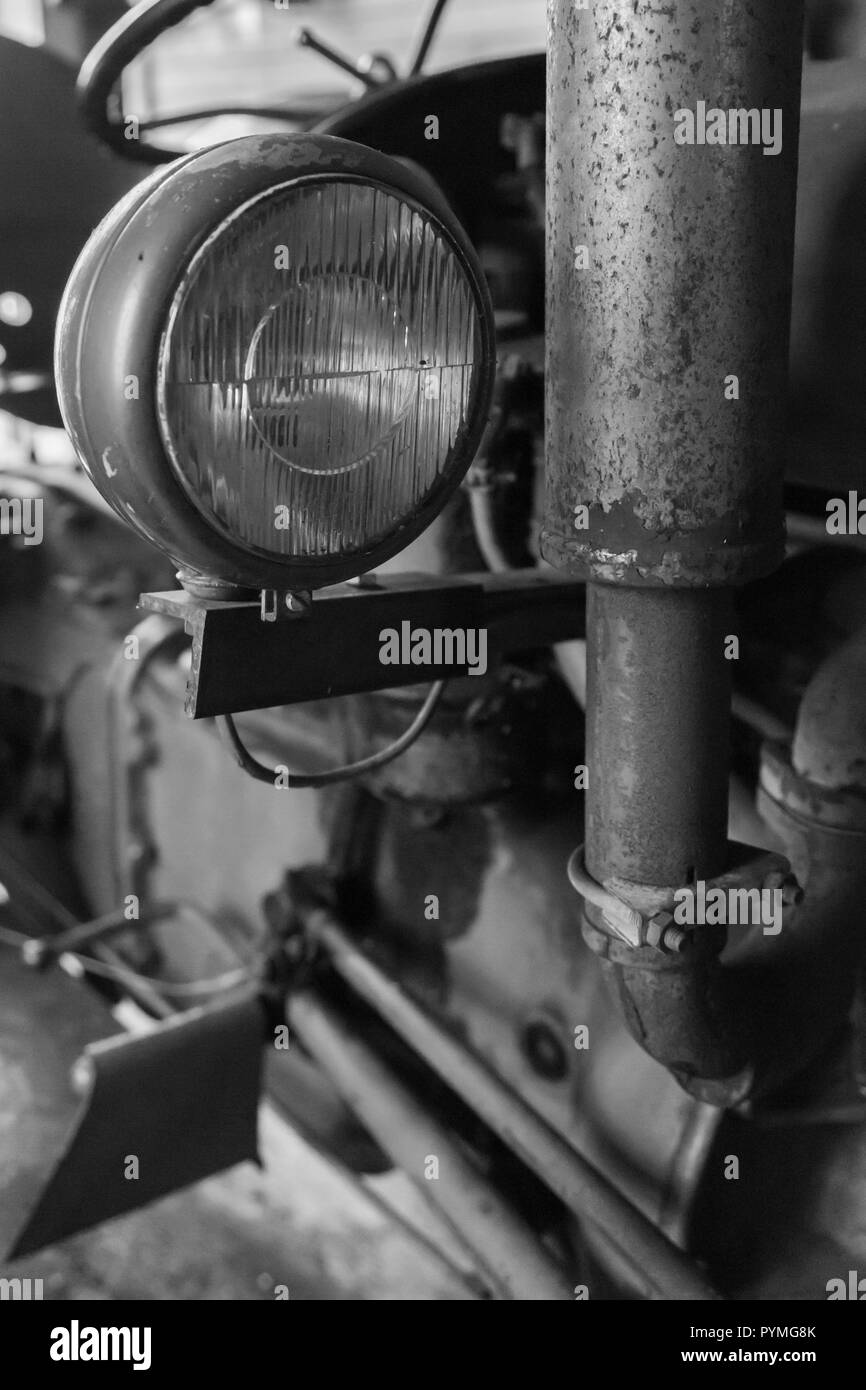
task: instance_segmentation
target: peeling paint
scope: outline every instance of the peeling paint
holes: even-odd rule
[[[705,0],[683,0],[677,6],[597,0],[590,11],[576,12],[570,0],[551,0],[551,25],[557,37],[548,59],[547,512],[542,551],[550,562],[570,573],[621,583],[683,586],[736,584],[772,571],[783,559],[782,491],[801,56],[800,27],[782,22],[770,0],[735,7],[708,22]],[[676,145],[674,112],[701,99],[721,107],[783,108],[786,139],[781,155],[768,162],[759,148]],[[578,504],[589,507],[590,529],[575,537],[571,519]],[[577,269],[570,251],[575,240],[589,247],[589,269]],[[733,373],[741,380],[740,400],[725,400],[725,378]]]

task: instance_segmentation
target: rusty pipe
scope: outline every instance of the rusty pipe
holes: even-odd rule
[[[726,870],[729,761],[730,663],[724,658],[725,638],[732,625],[730,594],[726,589],[684,590],[624,587],[590,583],[587,598],[588,669],[586,743],[590,781],[586,796],[585,858],[588,871],[598,882],[664,887],[711,879]],[[594,914],[588,906],[585,939],[601,958],[603,974],[626,1025],[644,1049],[669,1068],[684,1087],[708,1080],[703,1099],[738,1099],[749,1082],[743,1032],[733,1025],[719,978],[718,959],[725,933],[706,928],[695,934],[695,946],[686,955],[674,957],[651,947],[630,948],[593,929]]]
[[[762,747],[758,810],[789,859],[806,897],[787,917],[778,940],[753,930],[740,935],[720,962],[721,935],[703,928],[689,957],[666,957],[645,947],[634,951],[587,924],[587,940],[602,958],[602,968],[625,1019],[646,1050],[663,1060],[685,1089],[703,1101],[719,1105],[767,1101],[784,1089],[790,1100],[799,1077],[844,1055],[858,976],[866,955],[862,908],[866,895],[866,721],[862,697],[866,675],[866,631],[864,627],[820,666],[804,694],[793,735],[785,742],[768,742]]]
[[[313,907],[305,915],[305,925],[312,939],[323,948],[340,976],[415,1050],[436,1073],[562,1201],[582,1221],[590,1223],[632,1269],[645,1297],[687,1300],[713,1300],[719,1298],[696,1265],[649,1221],[600,1171],[548,1127],[524,1102],[461,1043],[453,1038],[352,942],[332,913],[325,908]]]
[[[363,1123],[473,1255],[498,1298],[512,1300],[565,1300],[573,1298],[573,1290],[564,1272],[544,1250],[535,1234],[471,1163],[456,1141],[386,1066],[360,1035],[319,996],[310,991],[291,996],[286,1007],[288,1020],[310,1052]]]
[[[681,0],[669,6],[650,0],[594,0],[587,10],[568,0],[551,0],[549,13],[547,137],[546,514],[543,553],[554,566],[595,580],[640,585],[699,587],[739,583],[774,570],[783,560],[783,458],[797,169],[803,18],[802,1]],[[726,112],[725,138],[749,137],[749,144],[697,143],[722,129],[706,113]],[[781,142],[777,153],[765,154],[774,135]]]
[[[663,6],[652,0],[596,0],[585,10],[569,0],[550,0],[548,41],[546,470],[547,496],[542,552],[557,568],[588,578],[586,867],[599,883],[671,889],[722,873],[727,863],[727,806],[731,612],[727,589],[774,570],[784,559],[784,447],[802,57],[803,3],[686,0]],[[748,1045],[735,1027],[717,959],[725,937],[704,931],[697,950],[674,962],[653,947],[628,948],[599,932],[588,908],[587,940],[602,956],[622,1014],[638,1042],[690,1087],[709,1077],[714,1096],[738,1100],[751,1083]]]
[[[730,662],[724,659],[725,637],[732,628],[731,604],[726,590],[676,591],[590,584],[587,599],[587,761],[590,771],[586,810],[586,863],[590,874],[601,882],[614,877],[645,884],[672,885],[715,876],[724,870],[727,851],[727,806],[729,763]]]
[[[768,743],[763,746],[758,802],[759,810],[784,847],[806,895],[774,950],[765,942],[753,940],[733,958],[726,973],[741,1004],[741,1016],[752,1021],[751,1050],[755,1075],[754,1094],[765,1094],[785,1084],[845,1041],[858,973],[866,956],[863,909],[866,898],[866,713],[862,696],[866,683],[866,628],[862,628],[823,663],[811,680],[801,703],[793,740],[787,744]]]

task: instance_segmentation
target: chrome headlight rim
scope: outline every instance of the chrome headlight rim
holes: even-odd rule
[[[243,588],[310,589],[342,582],[393,558],[432,522],[459,485],[472,460],[487,421],[495,371],[495,341],[489,292],[473,248],[454,213],[423,173],[379,152],[333,136],[306,134],[243,137],[188,156],[151,176],[98,226],[73,271],[58,319],[57,362],[58,394],[64,421],[91,480],[118,514],[187,571]],[[276,558],[216,529],[194,503],[167,451],[160,426],[158,384],[169,313],[188,279],[190,266],[203,247],[238,210],[282,186],[298,186],[318,178],[380,186],[429,217],[457,257],[473,296],[481,339],[463,435],[447,473],[406,521],[384,539],[346,554],[294,558]],[[130,378],[137,384],[137,400],[126,395]],[[122,496],[112,480],[123,470]]]

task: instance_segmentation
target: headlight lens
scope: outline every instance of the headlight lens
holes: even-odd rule
[[[472,384],[481,351],[478,320],[466,272],[430,215],[389,191],[352,181],[323,180],[274,190],[235,213],[202,247],[174,298],[161,356],[158,392],[160,427],[167,452],[187,493],[216,529],[269,556],[303,558],[358,552],[384,537],[420,504],[447,472],[467,423]]]
[[[96,486],[133,528],[168,552],[190,576],[248,587],[307,588],[333,583],[372,568],[405,547],[437,514],[469,466],[488,414],[495,358],[490,300],[477,258],[452,211],[422,173],[366,148],[330,136],[253,136],[186,157],[142,183],[94,232],[70,279],[58,319],[56,374],[64,422]]]

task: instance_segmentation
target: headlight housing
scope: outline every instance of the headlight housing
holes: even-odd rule
[[[492,311],[480,266],[454,215],[425,175],[388,157],[332,136],[269,135],[245,138],[187,157],[147,179],[97,228],[72,273],[58,320],[56,372],[62,415],[81,459],[101,493],[137,531],[169,553],[189,576],[246,587],[310,588],[331,584],[374,567],[407,545],[436,515],[469,466],[487,416],[494,364]]]

